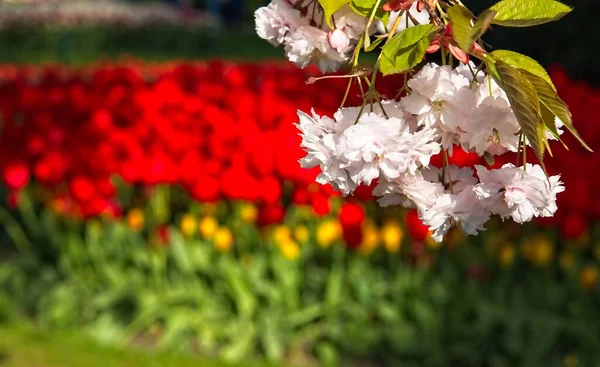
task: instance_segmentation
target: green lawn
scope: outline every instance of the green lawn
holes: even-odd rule
[[[118,349],[100,346],[78,334],[66,333],[48,333],[35,330],[27,325],[13,326],[1,325],[0,330],[0,367],[171,367],[233,367],[231,365],[220,362],[210,361],[192,356],[186,356],[148,352],[140,350]],[[238,366],[264,367],[265,365],[253,363]]]

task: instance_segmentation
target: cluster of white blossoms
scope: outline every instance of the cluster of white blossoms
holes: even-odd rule
[[[377,180],[374,192],[381,206],[398,205],[417,209],[422,222],[429,226],[434,240],[441,241],[450,228],[456,225],[466,234],[476,235],[493,214],[522,224],[536,217],[552,216],[557,210],[556,195],[564,190],[559,176],[547,177],[540,166],[528,164],[523,168],[508,164],[498,169],[489,170],[482,166],[460,168],[449,164],[441,168],[430,166],[431,157],[443,151],[451,153],[454,146],[479,154],[498,155],[519,149],[520,128],[506,95],[494,81],[483,75],[475,80],[468,65],[455,68],[428,63],[407,83],[412,91],[398,102],[392,100],[361,107],[340,108],[332,118],[298,111],[302,141],[301,145],[308,155],[299,162],[306,168],[320,166],[321,172],[316,182],[332,185],[345,195],[349,195],[361,184],[369,185]]]
[[[326,23],[323,11],[316,0],[273,0],[268,6],[260,8],[255,12],[255,23],[257,35],[275,46],[283,45],[288,59],[299,67],[303,68],[312,63],[316,64],[323,73],[335,71],[339,69],[341,65],[347,63],[356,44],[366,27],[367,19],[354,13],[347,4],[332,15],[331,27]]]
[[[269,5],[258,9],[255,13],[255,26],[258,36],[275,46],[283,45],[288,59],[302,69],[312,63],[316,64],[323,73],[337,71],[341,66],[349,61],[352,53],[363,32],[387,34],[400,15],[401,18],[396,28],[395,33],[418,24],[427,24],[430,20],[430,14],[424,9],[418,10],[416,1],[408,11],[391,11],[386,25],[379,19],[366,29],[367,19],[353,12],[349,5],[346,5],[332,15],[331,27],[326,23],[322,9],[316,0],[273,0]]]

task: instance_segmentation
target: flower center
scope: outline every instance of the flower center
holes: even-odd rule
[[[441,112],[445,104],[445,101],[430,100],[429,103],[429,104],[432,108],[434,112],[439,113]]]
[[[500,138],[497,130],[494,127],[492,134],[487,137],[486,141],[493,144],[500,144]]]

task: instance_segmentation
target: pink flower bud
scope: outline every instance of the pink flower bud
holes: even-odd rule
[[[328,34],[328,42],[330,47],[338,51],[343,52],[349,45],[350,41],[346,33],[339,29],[335,29]]]

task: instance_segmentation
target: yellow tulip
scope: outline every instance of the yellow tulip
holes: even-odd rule
[[[285,225],[279,225],[273,229],[272,236],[274,240],[277,244],[280,244],[286,241],[291,240],[292,236],[291,235],[291,231],[289,227]]]
[[[233,245],[233,236],[231,232],[228,228],[224,227],[219,227],[214,234],[213,241],[215,248],[220,251],[223,252],[229,251]]]
[[[391,253],[397,253],[401,247],[402,242],[404,235],[403,229],[399,224],[394,222],[391,222],[384,225],[381,230],[381,238],[384,246],[387,251]]]
[[[510,243],[506,243],[501,245],[498,251],[498,259],[499,263],[503,266],[507,266],[511,265],[514,261],[516,255],[516,251],[514,246]]]
[[[318,225],[316,233],[316,240],[318,245],[324,248],[330,247],[332,243],[340,239],[342,230],[340,223],[336,220],[331,219],[322,222]]]
[[[593,266],[586,266],[581,270],[580,277],[580,282],[583,287],[587,289],[591,289],[596,287],[600,275],[597,267]]]
[[[200,233],[203,238],[208,239],[212,238],[215,234],[219,226],[218,222],[217,221],[214,217],[208,216],[203,218],[199,221],[199,223],[198,228]]]
[[[566,367],[577,367],[579,364],[579,359],[577,355],[575,354],[567,354],[569,355],[565,356],[563,365]]]
[[[536,266],[541,267],[548,265],[552,259],[554,254],[554,250],[553,245],[547,237],[543,235],[537,235],[525,243],[523,250],[524,255]]]
[[[377,247],[379,243],[380,238],[379,237],[379,232],[375,226],[371,224],[366,224],[363,230],[363,239],[360,245],[359,251],[363,254],[369,254],[373,252]]]
[[[294,230],[294,236],[297,240],[299,242],[303,244],[308,242],[310,238],[310,234],[309,230],[306,226],[302,225],[298,225]]]
[[[126,218],[128,226],[134,231],[139,231],[143,228],[144,222],[144,217],[143,213],[140,209],[134,208],[129,211]]]
[[[255,223],[258,217],[258,212],[257,208],[253,205],[248,203],[241,205],[240,212],[240,217],[244,222],[249,223]]]
[[[282,254],[286,259],[291,260],[296,260],[300,255],[300,248],[298,244],[294,241],[292,239],[288,239],[280,243],[279,248]]]
[[[183,234],[188,237],[194,235],[197,229],[197,221],[195,217],[190,214],[186,214],[182,216],[180,223],[180,229]]]

